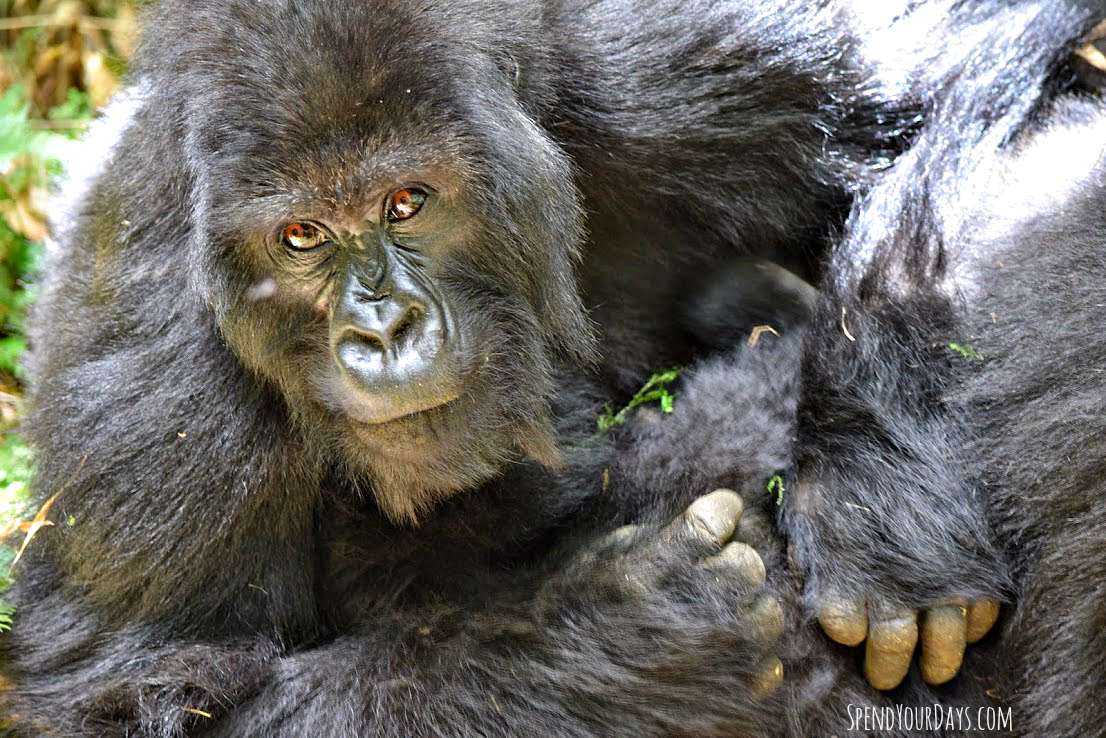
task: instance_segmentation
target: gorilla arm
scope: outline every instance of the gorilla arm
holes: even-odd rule
[[[700,499],[664,528],[626,526],[578,552],[565,572],[547,579],[533,602],[512,607],[497,603],[484,612],[463,612],[443,605],[406,611],[389,604],[364,613],[362,627],[323,646],[277,659],[262,692],[217,722],[206,735],[234,736],[257,732],[270,736],[301,736],[325,726],[330,734],[391,736],[474,735],[504,736],[550,734],[581,737],[611,732],[649,736],[759,734],[779,720],[771,694],[782,677],[782,667],[770,650],[784,628],[781,605],[764,591],[765,569],[753,547],[733,539],[743,505],[737,494],[722,489]]]
[[[1007,574],[987,523],[986,502],[964,454],[972,429],[948,394],[967,362],[975,361],[958,312],[973,255],[956,251],[963,199],[977,195],[966,177],[974,148],[997,149],[1017,132],[1038,103],[1058,56],[1088,21],[1078,11],[1049,4],[1032,5],[989,17],[990,33],[1004,41],[969,51],[953,81],[940,84],[933,102],[934,111],[913,146],[854,211],[845,241],[834,256],[804,355],[797,484],[784,516],[800,564],[808,571],[807,597],[832,639],[853,646],[868,638],[866,672],[873,685],[889,690],[906,676],[918,637],[917,609],[936,607],[921,623],[923,678],[936,684],[956,674],[965,644],[985,633],[998,615],[994,600],[1009,589]]]

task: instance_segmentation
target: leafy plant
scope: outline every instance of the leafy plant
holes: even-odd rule
[[[0,16],[6,23],[0,31],[0,265],[0,531],[16,532],[6,543],[19,543],[20,521],[28,515],[28,489],[31,473],[31,453],[21,438],[11,431],[18,423],[23,380],[22,357],[25,350],[24,321],[35,295],[30,276],[36,271],[43,240],[47,234],[46,199],[94,108],[106,101],[115,88],[133,40],[135,7],[127,0],[0,0]],[[10,586],[11,564],[16,552],[10,545],[0,545],[0,594]],[[11,628],[15,609],[0,597],[0,633]],[[6,734],[0,718],[0,735]]]
[[[785,485],[784,480],[781,474],[775,474],[767,481],[766,489],[769,494],[775,496],[777,506],[782,506],[785,494]]]
[[[680,367],[675,367],[652,375],[639,391],[631,399],[628,404],[615,414],[609,406],[597,420],[598,432],[607,433],[611,428],[623,425],[626,421],[628,413],[635,408],[651,402],[658,402],[662,413],[672,413],[675,395],[667,388],[678,379],[684,369]]]
[[[19,399],[24,378],[22,356],[26,349],[24,326],[27,311],[35,295],[29,276],[35,272],[41,251],[41,241],[47,234],[45,205],[51,186],[63,169],[62,163],[79,131],[75,129],[53,130],[39,128],[31,117],[27,91],[17,83],[0,95],[0,530],[26,513],[28,488],[31,472],[31,453],[20,436],[9,431],[18,421]],[[75,117],[90,117],[91,108],[87,94],[71,89],[62,104],[47,113],[50,120],[70,120]],[[0,593],[10,585],[9,568],[15,552],[9,547],[0,547]],[[10,625],[11,608],[0,599],[0,632]]]

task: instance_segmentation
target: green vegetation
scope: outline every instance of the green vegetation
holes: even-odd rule
[[[768,481],[766,485],[766,489],[769,494],[775,496],[777,506],[782,506],[785,494],[785,485],[784,480],[781,474],[774,474]]]
[[[62,158],[77,130],[57,131],[39,128],[30,116],[28,94],[22,84],[15,84],[0,97],[0,430],[3,434],[0,444],[0,527],[25,512],[25,494],[30,473],[30,454],[18,436],[11,431],[17,424],[23,376],[21,358],[27,346],[23,331],[27,309],[35,294],[30,279],[36,268],[46,227],[43,209],[52,184],[62,172]],[[70,89],[65,102],[47,112],[47,121],[74,115],[90,116],[91,111],[87,94]]]
[[[675,396],[667,387],[675,382],[683,371],[683,367],[677,367],[653,374],[626,406],[616,413],[608,406],[605,411],[597,420],[598,432],[607,433],[611,428],[623,425],[626,421],[628,413],[635,408],[651,402],[658,402],[662,411],[667,414],[672,412]]]
[[[969,344],[963,344],[956,342],[950,342],[947,347],[955,353],[964,358],[976,360],[981,360],[984,358],[982,354]]]
[[[131,3],[114,0],[0,0],[0,532],[6,535],[0,546],[0,593],[10,585],[11,564],[27,526],[18,524],[35,516],[27,495],[32,466],[31,453],[17,433],[24,380],[22,357],[27,347],[23,323],[34,296],[33,279],[47,230],[47,201],[64,169],[63,163],[98,106],[103,104],[114,91],[133,37],[134,11]],[[15,610],[0,599],[0,633],[10,628]]]

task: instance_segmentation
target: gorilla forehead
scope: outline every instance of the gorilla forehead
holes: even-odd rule
[[[360,152],[416,151],[420,141],[433,141],[436,151],[421,152],[421,157],[457,154],[458,142],[480,128],[473,119],[481,115],[463,90],[482,89],[480,108],[511,105],[504,80],[492,61],[468,54],[470,63],[462,66],[450,60],[467,56],[450,42],[424,43],[427,24],[409,25],[394,17],[372,22],[382,26],[379,32],[355,42],[344,23],[359,23],[352,19],[340,20],[355,9],[334,12],[327,3],[317,3],[309,10],[291,9],[289,18],[277,13],[263,16],[233,37],[218,39],[220,23],[198,33],[204,40],[191,55],[193,60],[179,75],[188,108],[195,112],[193,128],[205,131],[214,153],[246,153],[259,158],[259,168],[279,163],[296,167],[312,154],[318,159],[346,159]]]
[[[261,113],[265,126],[305,122],[319,126],[324,116],[340,123],[343,118],[362,117],[365,109],[374,106],[409,117],[413,109],[441,112],[453,108],[460,91],[502,85],[505,78],[496,60],[511,55],[504,51],[504,36],[494,40],[493,19],[498,15],[487,1],[463,13],[464,3],[408,3],[391,0],[352,3],[338,0],[318,0],[308,3],[273,0],[259,2],[242,0],[214,1],[161,4],[155,37],[143,47],[136,64],[166,70],[192,82],[193,92],[220,110],[248,111],[251,118]],[[524,3],[506,6],[515,22],[526,16]]]
[[[311,2],[201,2],[159,5],[155,36],[145,44],[135,65],[140,76],[156,76],[156,87],[175,97],[187,128],[187,151],[213,193],[272,195],[272,186],[296,182],[328,201],[358,200],[357,186],[378,187],[390,177],[418,177],[434,169],[487,203],[501,202],[505,189],[528,189],[538,201],[558,204],[562,212],[575,213],[570,163],[529,116],[514,90],[522,68],[542,67],[517,50],[537,28],[540,15],[530,2],[341,2],[326,0]]]

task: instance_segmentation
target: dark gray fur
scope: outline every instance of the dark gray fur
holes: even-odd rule
[[[1104,4],[1012,4],[1021,22],[995,29],[995,42],[969,55],[960,75],[936,87],[932,110],[912,147],[854,209],[803,352],[803,397],[799,408],[798,487],[784,520],[802,563],[813,571],[806,596],[839,590],[916,608],[943,596],[1003,595],[1011,604],[1002,628],[983,648],[971,653],[953,692],[972,682],[987,686],[989,695],[1014,707],[1013,730],[1024,737],[1106,735],[1103,648],[1106,514],[1102,505],[1100,444],[1103,388],[1101,328],[1106,168],[1102,159],[1103,102],[1072,87],[1071,53],[1084,33],[1106,15]],[[1042,159],[1033,148],[1050,143],[1068,153]],[[977,670],[976,658],[998,657],[997,668]],[[951,343],[977,351],[983,358],[960,356]]]

